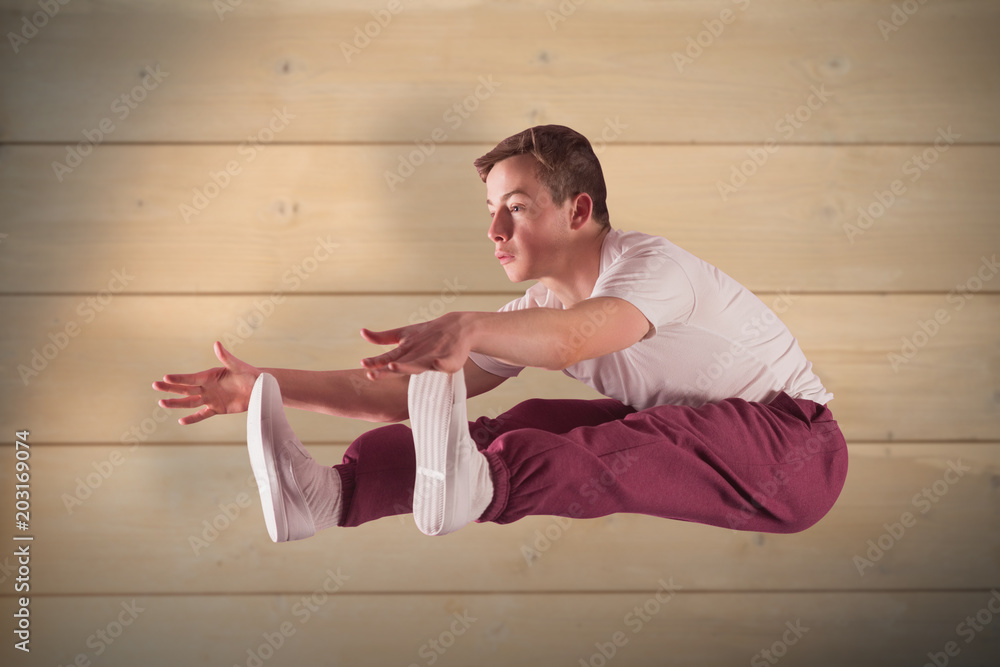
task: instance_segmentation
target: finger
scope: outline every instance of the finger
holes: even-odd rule
[[[430,355],[410,355],[390,362],[380,369],[382,373],[387,373],[399,376],[419,374],[429,370],[450,373],[456,373],[464,367],[465,360],[459,361],[437,357]]]
[[[393,361],[386,366],[384,371],[398,376],[405,375],[419,374],[427,370],[434,370],[434,367],[429,367],[427,363],[418,363],[414,361],[404,362]]]
[[[230,368],[230,359],[232,355],[223,347],[220,341],[215,341],[213,346],[214,352],[218,359],[228,368]]]
[[[203,391],[201,385],[173,384],[165,382],[157,381],[152,383],[152,387],[158,391],[182,394],[188,396],[199,394]]]
[[[366,368],[379,369],[384,368],[397,359],[401,355],[400,348],[395,349],[378,356],[362,359],[362,366]]]
[[[373,358],[366,358],[361,360],[361,366],[371,372],[376,372],[386,366],[386,362],[380,361],[381,357],[377,357]]]
[[[164,382],[172,384],[191,385],[199,386],[207,383],[212,378],[213,369],[207,370],[191,374],[170,374],[163,376]]]
[[[237,370],[242,362],[222,346],[221,342],[217,341],[214,344],[214,350],[217,357],[228,370]]]
[[[182,418],[177,421],[182,425],[189,425],[197,423],[215,415],[215,411],[207,406],[205,406],[202,410]]]
[[[385,345],[396,344],[400,342],[402,335],[403,328],[392,329],[379,332],[372,331],[362,327],[361,332],[362,336],[369,342],[374,344]]]
[[[372,359],[373,363],[370,365],[364,364],[368,371],[367,375],[369,379],[373,380],[382,375],[397,375],[395,376],[414,374],[422,372],[429,369],[426,364],[420,364],[413,361],[385,360],[380,357]],[[363,360],[363,364],[368,361],[370,360]]]
[[[184,408],[186,409],[198,407],[204,405],[204,398],[200,395],[195,395],[182,398],[170,399],[161,399],[158,403],[159,407],[170,408]]]
[[[362,367],[369,369],[374,369],[384,367],[387,363],[383,361],[380,361],[381,357],[375,357],[373,358],[366,358],[361,360]]]

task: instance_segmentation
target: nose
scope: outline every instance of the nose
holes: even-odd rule
[[[509,214],[504,207],[500,206],[497,210],[492,219],[492,221],[487,233],[489,239],[496,243],[509,241],[512,233],[512,222]]]

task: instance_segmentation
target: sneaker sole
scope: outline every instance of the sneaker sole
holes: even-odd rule
[[[257,379],[252,391],[248,408],[248,418],[247,439],[249,456],[254,476],[258,486],[265,523],[270,538],[275,542],[287,541],[287,524],[285,518],[284,505],[280,490],[280,485],[274,459],[273,442],[271,428],[272,422],[270,418],[262,420],[271,401],[264,400],[271,395],[272,387],[276,387],[276,381],[270,374],[262,373]]]
[[[456,526],[456,508],[469,503],[468,490],[463,491],[456,482],[456,472],[460,466],[458,440],[452,422],[456,380],[452,374],[435,371],[426,371],[411,377],[408,392],[409,411],[416,455],[416,469],[413,504],[414,519],[421,532],[428,535],[442,535],[462,527],[464,522]]]

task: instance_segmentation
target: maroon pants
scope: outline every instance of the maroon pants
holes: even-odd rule
[[[783,392],[768,404],[733,398],[695,408],[669,405],[637,411],[615,400],[529,399],[493,420],[485,417],[469,423],[470,434],[488,459],[495,495],[479,522],[509,523],[529,515],[554,515],[589,519],[616,513],[638,513],[741,530],[780,533],[800,532],[818,522],[831,508],[842,490],[848,467],[847,444],[829,408],[806,399],[793,399]],[[355,526],[381,517],[411,512],[415,473],[414,445],[409,427],[397,423],[366,432],[349,447],[338,469],[343,483],[343,526]]]

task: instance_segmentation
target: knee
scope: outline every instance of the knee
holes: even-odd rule
[[[553,402],[551,399],[531,398],[520,402],[501,416],[516,421],[535,421],[537,415],[551,413],[553,406]]]
[[[845,485],[848,468],[848,447],[842,439],[842,446],[836,449],[825,451],[815,459],[812,472],[800,487],[801,499],[782,522],[783,532],[790,533],[801,532],[815,525],[829,513],[839,498]]]
[[[784,516],[779,518],[780,532],[789,534],[802,532],[812,527],[829,514],[838,499],[843,486],[843,480],[832,479],[826,484],[818,484],[811,488],[812,494],[808,500],[800,503]]]
[[[531,398],[518,404],[508,412],[501,416],[501,419],[508,419],[515,423],[520,423],[554,432],[567,432],[581,426],[596,426],[611,421],[623,419],[636,410],[614,399],[553,399]]]
[[[790,534],[801,533],[815,525],[826,515],[827,511],[819,512],[802,511],[779,519],[775,532],[783,534]]]
[[[367,431],[356,438],[347,448],[343,457],[344,462],[357,461],[363,449],[382,446],[388,443],[403,441],[409,442],[412,447],[412,433],[408,426],[401,424],[392,424]]]

